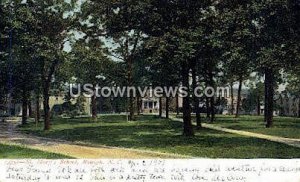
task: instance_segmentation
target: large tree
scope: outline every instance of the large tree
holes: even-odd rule
[[[147,69],[152,86],[157,86],[170,88],[174,88],[180,86],[180,79],[179,68],[178,64],[174,64],[174,58],[175,51],[172,45],[172,37],[166,35],[161,37],[153,37],[149,38],[146,42],[147,53],[146,53],[145,57],[147,57],[146,62]],[[166,118],[169,118],[169,112],[170,98],[175,95],[172,93],[166,93],[165,88],[163,94],[166,98],[165,110],[166,112]],[[162,97],[159,98],[160,103],[159,112],[159,116],[162,117]]]
[[[295,61],[295,53],[299,50],[297,40],[299,40],[299,26],[297,26],[297,8],[299,11],[299,5],[297,1],[291,0],[277,0],[272,2],[268,1],[252,2],[252,10],[253,22],[257,28],[253,31],[256,39],[253,49],[257,52],[257,61],[255,65],[264,73],[265,77],[265,123],[267,128],[272,127],[273,123],[273,118],[275,85],[276,75],[278,75],[281,70],[291,63]]]
[[[148,5],[142,1],[130,1],[126,0],[112,1],[94,0],[96,1],[90,1],[85,3],[83,10],[85,16],[89,22],[89,25],[82,28],[82,29],[86,34],[86,36],[92,37],[105,36],[107,41],[107,45],[109,54],[116,59],[125,63],[124,65],[125,67],[126,73],[124,76],[126,79],[126,85],[129,87],[134,86],[134,66],[138,56],[138,50],[142,44],[142,42],[145,37],[142,31],[142,27],[145,21],[142,17],[145,17],[146,13],[148,13],[140,10],[143,9]],[[128,102],[129,116],[129,120],[134,120],[134,100],[133,93],[129,93],[130,95]]]
[[[0,28],[1,26],[0,33],[0,78],[1,76],[0,83],[0,110],[6,110],[6,103],[5,105],[6,96],[5,96],[8,91],[8,73],[9,67],[8,69],[9,51],[10,38],[9,40],[10,34],[10,29],[11,25],[8,24],[10,23],[9,16],[9,9],[6,4],[4,4],[1,0],[0,7],[0,13],[2,16],[0,20]]]
[[[76,78],[76,83],[87,84],[92,84],[92,89],[94,93],[91,98],[92,117],[95,121],[97,118],[97,97],[96,92],[99,88],[97,86],[101,87],[108,86],[109,82],[108,79],[111,79],[109,73],[114,71],[113,65],[114,65],[112,61],[106,56],[105,57],[104,49],[100,49],[102,42],[99,40],[80,40],[73,45],[72,53],[72,58],[70,64],[72,74],[70,76]]]
[[[152,4],[155,9],[154,14],[155,12],[154,18],[153,18],[156,22],[149,33],[151,36],[160,37],[169,37],[168,46],[172,47],[174,51],[173,59],[171,64],[177,65],[181,80],[181,85],[186,89],[188,95],[183,98],[183,135],[188,136],[193,136],[194,134],[193,127],[191,121],[190,89],[189,76],[192,63],[195,57],[196,52],[195,47],[196,40],[194,39],[193,32],[197,29],[196,20],[200,17],[199,13],[205,5],[203,2],[191,1],[167,1],[161,2],[157,1],[153,1]]]
[[[14,1],[14,20],[16,33],[20,35],[20,40],[26,49],[22,54],[26,54],[25,58],[29,58],[32,62],[30,63],[32,67],[38,65],[38,69],[34,72],[40,75],[43,90],[44,108],[44,116],[45,130],[50,130],[50,115],[49,100],[51,84],[53,81],[55,72],[64,58],[63,48],[68,35],[68,31],[70,24],[71,15],[66,13],[72,11],[72,4],[61,1],[33,1],[29,0],[25,2]],[[32,60],[38,60],[37,64]],[[21,45],[19,48],[23,48]],[[32,81],[28,83],[34,82]]]

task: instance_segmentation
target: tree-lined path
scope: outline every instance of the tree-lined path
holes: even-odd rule
[[[16,130],[16,124],[11,122],[0,122],[0,143],[5,144],[21,146],[25,146],[26,148],[35,149],[47,152],[61,154],[75,158],[129,158],[133,159],[144,158],[187,158],[187,156],[182,156],[174,154],[167,154],[156,152],[139,150],[114,147],[102,146],[92,147],[85,143],[67,142],[67,141],[51,139],[22,134]]]

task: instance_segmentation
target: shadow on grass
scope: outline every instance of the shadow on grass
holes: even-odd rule
[[[182,129],[182,123],[163,119],[158,119],[152,116],[139,116],[136,121],[130,122],[124,122],[124,116],[106,116],[99,118],[98,122],[94,123],[87,120],[83,121],[73,120],[60,120],[53,123],[53,131],[45,132],[29,127],[22,128],[23,131],[40,136],[71,141],[79,141],[88,142],[97,145],[102,145],[140,149],[144,149],[164,152],[168,152],[194,156],[197,157],[224,158],[264,158],[268,157],[283,158],[289,158],[300,157],[300,150],[292,147],[263,140],[235,135],[207,129],[203,129],[197,132],[195,137],[185,137],[181,135]]]
[[[24,159],[22,158],[31,159],[71,159],[71,157],[63,155],[52,153],[45,152],[37,150],[29,149],[24,147],[9,145],[0,144],[0,158],[11,159]]]

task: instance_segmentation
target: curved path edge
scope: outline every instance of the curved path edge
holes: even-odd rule
[[[245,131],[225,128],[211,124],[202,123],[202,127],[209,129],[225,132],[229,133],[236,134],[244,136],[252,137],[266,140],[270,141],[284,144],[295,147],[300,148],[300,139],[298,139],[288,138],[275,136],[262,134]],[[173,118],[169,118],[174,121],[178,121],[183,122],[183,120],[179,118]],[[192,124],[195,125],[195,123]]]
[[[92,159],[105,158],[120,158],[137,159],[144,158],[142,159],[155,158],[177,158],[175,159],[184,158],[194,158],[191,156],[183,155],[171,153],[167,153],[156,151],[128,148],[108,146],[76,141],[74,142],[63,140],[55,139],[33,136],[34,135],[23,134],[17,131],[15,123],[7,122],[5,123],[0,123],[0,143],[4,144],[15,145],[23,146],[27,148],[40,150],[42,151],[54,153],[61,154],[76,158]]]

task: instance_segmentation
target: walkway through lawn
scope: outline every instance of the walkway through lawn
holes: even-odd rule
[[[256,133],[244,131],[239,130],[235,130],[221,127],[211,124],[202,123],[202,127],[209,129],[226,132],[229,133],[235,134],[252,137],[263,139],[271,141],[285,144],[291,146],[295,147],[300,148],[300,139],[294,139],[281,137],[268,135]],[[183,122],[183,120],[179,118],[171,118],[172,120],[177,121]]]
[[[185,156],[173,154],[168,154],[157,152],[123,148],[103,146],[92,147],[88,146],[90,144],[82,143],[77,143],[60,140],[57,140],[26,135],[20,133],[15,130],[16,125],[11,122],[6,123],[0,122],[0,143],[14,145],[21,145],[31,149],[35,149],[47,152],[56,153],[65,155],[76,158],[86,158],[90,159],[103,158],[128,158],[132,159],[143,158],[188,158],[188,156]]]

